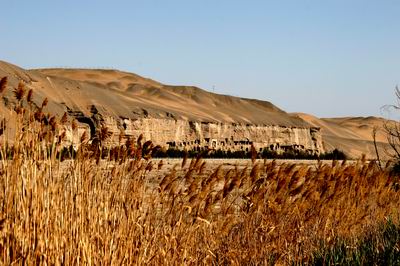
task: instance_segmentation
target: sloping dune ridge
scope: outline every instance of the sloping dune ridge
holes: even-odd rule
[[[390,149],[387,143],[387,137],[383,130],[382,130],[385,123],[390,123],[395,122],[378,117],[352,117],[330,118],[318,118],[308,114],[300,113],[296,113],[291,115],[293,115],[302,119],[313,126],[321,128],[321,132],[323,136],[325,148],[327,150],[331,150],[337,148],[344,151],[345,153],[354,158],[358,158],[364,154],[370,159],[376,159],[376,153],[373,141],[373,132],[374,128],[377,128],[377,132],[376,139],[379,152],[383,158],[387,158]]]
[[[114,117],[135,118],[146,116],[157,117],[171,117],[178,119],[210,122],[231,123],[240,123],[262,125],[275,125],[306,128],[311,127],[317,127],[321,128],[326,151],[338,148],[342,150],[350,156],[355,158],[364,154],[373,159],[375,155],[372,139],[372,130],[374,126],[380,127],[386,121],[382,118],[370,117],[358,117],[319,119],[311,115],[301,113],[289,114],[267,101],[248,99],[212,93],[193,86],[171,86],[131,73],[116,70],[94,69],[39,69],[27,70],[0,60],[0,78],[5,76],[9,78],[10,88],[23,80],[28,88],[32,88],[34,92],[34,100],[38,105],[46,97],[49,101],[48,109],[52,112],[62,115],[66,110],[79,111],[86,115],[90,115],[90,111],[93,105],[101,112]],[[382,134],[378,134],[379,145],[383,147],[387,138]],[[0,110],[3,114],[7,114],[7,109],[4,105],[0,105]],[[10,89],[5,93],[12,99],[12,93]]]
[[[196,87],[188,86],[174,86],[164,85],[155,81],[132,74],[114,70],[59,69],[48,69],[26,70],[4,62],[0,62],[0,76],[9,76],[11,84],[16,84],[20,78],[25,81],[28,87],[33,88],[38,101],[45,97],[49,98],[50,106],[55,112],[63,112],[66,106],[72,109],[88,113],[94,104],[101,112],[120,117],[134,118],[143,114],[144,109],[149,116],[172,116],[178,119],[187,119],[199,121],[243,123],[274,125],[281,125],[297,127],[306,127],[310,126],[303,120],[292,116],[281,110],[269,102],[222,95],[211,93]]]

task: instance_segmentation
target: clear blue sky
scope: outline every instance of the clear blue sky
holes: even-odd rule
[[[84,0],[78,1],[10,1],[0,0],[0,59],[28,68],[49,67],[110,67],[137,73],[170,84],[195,85],[210,91],[215,86],[215,92],[270,101],[289,112],[302,111],[322,117],[382,115],[380,107],[394,102],[394,88],[400,81],[400,1],[378,0],[315,0],[237,1],[233,0],[97,1]]]

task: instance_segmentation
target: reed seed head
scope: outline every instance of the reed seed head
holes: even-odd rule
[[[31,88],[28,92],[27,97],[27,101],[28,103],[32,103],[33,97],[33,91]]]
[[[8,82],[8,77],[3,77],[0,81],[0,94],[4,92],[7,86]]]
[[[14,95],[17,100],[20,101],[23,99],[26,89],[25,90],[25,85],[21,80],[18,84],[17,88],[14,91]]]

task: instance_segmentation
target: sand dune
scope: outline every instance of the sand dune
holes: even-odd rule
[[[373,142],[373,137],[372,132],[375,127],[378,129],[376,137],[379,149],[382,151],[382,156],[385,154],[383,150],[388,149],[387,141],[387,137],[382,129],[384,124],[393,121],[389,121],[383,118],[375,117],[353,117],[331,118],[318,118],[309,114],[299,113],[292,114],[302,119],[316,127],[320,127],[323,136],[325,148],[327,150],[331,150],[335,148],[341,149],[347,154],[354,158],[359,158],[363,153],[369,158],[375,158],[376,156],[375,148]]]
[[[47,76],[60,77],[77,81],[91,83],[99,85],[107,86],[109,88],[121,91],[126,91],[130,86],[139,85],[144,87],[161,88],[163,85],[153,80],[145,78],[135,74],[114,70],[92,69],[38,69],[36,70],[32,70]]]
[[[49,97],[51,110],[55,112],[64,112],[66,107],[88,114],[92,105],[96,105],[104,114],[119,117],[135,118],[144,114],[149,116],[160,117],[172,117],[178,119],[186,119],[211,122],[228,122],[270,125],[280,125],[302,127],[310,126],[301,119],[290,115],[268,102],[216,94],[208,92],[196,87],[188,86],[176,86],[164,85],[158,82],[134,74],[113,70],[61,69],[44,69],[26,70],[4,62],[0,62],[0,76],[11,76],[11,83],[16,83],[18,79],[23,79],[30,87],[34,88],[36,98],[39,102],[45,97]]]

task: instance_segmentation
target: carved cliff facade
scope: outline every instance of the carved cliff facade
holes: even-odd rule
[[[182,150],[200,150],[206,148],[227,151],[250,151],[252,144],[258,152],[267,149],[279,152],[288,151],[301,151],[313,154],[320,154],[323,150],[322,137],[319,128],[305,128],[265,125],[201,122],[171,119],[149,118],[140,118],[135,120],[127,119],[116,119],[112,117],[104,117],[101,122],[106,125],[113,134],[109,142],[116,145],[119,141],[122,128],[126,137],[138,138],[142,133],[145,140],[152,140],[154,144],[159,145],[166,149],[170,148]],[[95,127],[88,125],[87,129],[93,131],[97,127],[94,121]],[[87,135],[93,136],[94,131]]]

